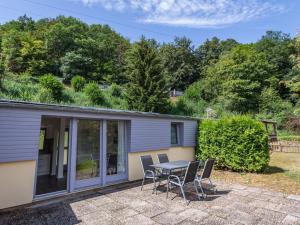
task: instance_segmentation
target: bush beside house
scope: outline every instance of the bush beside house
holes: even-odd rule
[[[268,164],[269,160],[268,137],[262,123],[247,116],[234,116],[232,117],[226,118],[219,120],[203,120],[199,125],[198,148],[196,154],[197,159],[216,158],[216,167],[223,169],[229,169],[234,171],[253,172],[259,172],[264,170]]]

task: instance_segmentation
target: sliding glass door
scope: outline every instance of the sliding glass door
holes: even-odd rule
[[[106,168],[107,182],[112,181],[124,178],[126,178],[127,166],[127,154],[126,150],[125,127],[125,121],[109,120],[107,122],[107,137],[106,160]]]
[[[100,121],[94,120],[79,120],[77,130],[77,144],[76,167],[76,181],[84,181],[85,185],[86,186],[94,184],[98,184],[100,181]]]
[[[71,160],[72,168],[72,179],[71,184],[72,188],[77,189],[98,185],[103,185],[125,179],[127,179],[127,165],[126,130],[125,121],[113,120],[76,119],[75,129],[73,127],[73,133],[77,135],[73,145],[75,154],[73,155]]]

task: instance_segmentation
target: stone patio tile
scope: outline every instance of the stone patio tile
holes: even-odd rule
[[[261,193],[266,190],[264,190],[264,189],[256,187],[248,187],[245,189],[247,192]]]
[[[116,218],[111,217],[110,215],[103,211],[97,211],[92,213],[84,215],[81,218],[83,223],[89,225],[120,225],[123,223],[120,221]]]
[[[133,200],[125,204],[129,207],[133,209],[138,210],[142,209],[142,208],[147,206],[149,203],[143,200],[139,199],[131,199]]]
[[[125,219],[123,224],[126,225],[153,225],[158,224],[151,219],[143,215],[139,214],[134,216],[133,216],[126,219]]]
[[[247,197],[259,200],[262,200],[267,201],[271,199],[272,197],[272,196],[261,193],[252,192],[254,193],[249,193],[251,194],[247,195]]]
[[[163,213],[156,216],[152,218],[155,221],[160,224],[168,225],[172,225],[177,224],[185,220],[187,218],[180,217],[179,214],[168,212],[164,213]]]
[[[278,212],[271,210],[261,208],[257,208],[252,214],[258,218],[260,218],[260,221],[265,220],[263,221],[267,221],[271,224],[273,223],[276,224],[278,222],[280,222],[285,218],[286,214],[279,212]]]
[[[299,225],[300,223],[300,219],[299,217],[291,216],[293,215],[288,215],[283,219],[282,224],[287,225]]]
[[[138,212],[132,209],[128,208],[124,208],[119,210],[111,212],[110,211],[111,216],[116,218],[120,220],[120,221],[124,221],[126,218],[135,216],[135,215],[139,214]]]
[[[235,225],[236,223],[232,221],[227,220],[223,218],[218,217],[213,215],[208,217],[202,221],[197,224],[201,225],[199,224],[208,225]]]
[[[263,208],[275,211],[280,211],[282,204],[278,204],[267,201],[258,200],[254,200],[254,201],[249,203],[249,205],[260,208]]]
[[[101,206],[105,204],[112,203],[114,202],[114,200],[104,195],[101,195],[99,196],[87,199],[87,201],[91,203],[96,206]]]
[[[298,217],[300,217],[300,205],[295,206],[293,205],[282,205],[280,209],[280,213],[281,212],[292,215]]]
[[[126,207],[124,204],[117,202],[114,201],[114,202],[107,203],[100,206],[97,206],[102,210],[106,210],[108,212],[120,210]]]
[[[243,212],[239,210],[234,210],[233,212],[232,210],[228,218],[229,221],[232,221],[243,224],[249,224],[249,225],[253,224],[257,224],[258,218],[254,215],[249,213]]]
[[[227,186],[232,187],[230,188],[240,190],[244,190],[248,187],[243,185],[237,184],[231,184]]]
[[[189,220],[185,220],[180,223],[177,225],[197,225],[200,223],[193,221]]]
[[[157,205],[151,204],[149,204],[141,208],[137,209],[136,210],[142,214],[148,217],[150,217],[150,218],[165,212],[167,211],[167,208],[163,207],[158,207]]]
[[[256,207],[247,203],[238,202],[234,202],[230,205],[228,205],[228,209],[229,208],[233,210],[239,210],[243,212],[249,213],[253,212],[256,208]]]
[[[70,206],[75,214],[75,215],[80,216],[82,215],[91,213],[97,210],[98,208],[98,207],[92,204],[88,201],[86,200],[82,200],[84,201],[73,202],[75,203],[70,203]]]
[[[263,191],[262,193],[266,195],[270,195],[272,197],[285,197],[288,195],[286,193],[278,192],[267,190]]]
[[[195,222],[199,222],[201,221],[205,218],[209,216],[209,214],[205,212],[195,209],[187,209],[182,212],[178,214],[180,218],[181,217]]]
[[[300,203],[300,195],[290,195],[286,197],[288,198],[286,199],[292,199],[298,201],[299,201],[299,205]]]
[[[208,213],[212,215],[215,215],[222,218],[228,218],[232,212],[232,209],[225,207],[218,206],[215,206],[211,207],[209,210],[208,208]]]

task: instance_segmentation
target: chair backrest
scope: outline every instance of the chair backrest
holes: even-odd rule
[[[210,158],[206,160],[203,171],[201,175],[201,179],[210,178],[212,171],[215,160],[216,159],[212,159]]]
[[[189,183],[194,181],[199,167],[200,163],[199,161],[192,161],[194,162],[190,162],[187,168],[183,182],[184,184]]]
[[[158,159],[160,163],[165,163],[169,162],[168,155],[166,154],[158,154],[157,157],[158,155]]]
[[[144,156],[140,156],[141,161],[144,172],[147,170],[152,170],[153,172],[154,168],[149,165],[153,165],[153,163],[154,165],[153,160],[151,155],[146,155]]]

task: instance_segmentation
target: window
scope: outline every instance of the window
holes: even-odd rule
[[[40,136],[39,145],[39,149],[40,151],[44,151],[45,149],[45,144],[46,132],[46,128],[42,128],[41,130],[40,128]]]
[[[171,123],[171,145],[178,145],[182,144],[182,141],[180,139],[181,135],[180,133],[181,129],[180,128],[182,125],[179,123]]]

